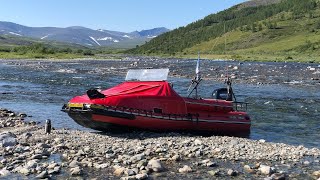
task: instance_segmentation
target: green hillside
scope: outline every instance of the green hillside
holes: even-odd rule
[[[320,0],[286,0],[270,3],[273,0],[265,0],[266,4],[257,6],[252,3],[248,5],[241,4],[221,12],[207,16],[203,19],[190,24],[185,27],[181,27],[170,32],[164,34],[137,48],[127,51],[130,53],[152,55],[165,55],[183,57],[195,57],[196,52],[201,51],[202,57],[215,58],[253,60],[280,60],[311,61],[320,61]]]

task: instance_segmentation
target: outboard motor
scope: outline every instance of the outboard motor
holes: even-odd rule
[[[217,89],[213,91],[212,96],[215,99],[219,99],[229,101],[233,101],[233,99],[237,100],[236,99],[233,92],[232,88],[231,84],[232,85],[230,78],[228,77],[226,81],[227,87],[228,88],[223,88]]]
[[[228,89],[226,88],[220,88],[215,90],[214,90],[212,94],[212,97],[215,99],[219,99],[229,101],[233,101],[233,95],[229,93],[228,94]]]

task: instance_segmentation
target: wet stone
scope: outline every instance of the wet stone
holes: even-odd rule
[[[36,178],[40,179],[44,179],[49,177],[49,175],[47,171],[42,171],[41,173],[36,176]]]
[[[148,178],[148,174],[147,173],[141,173],[143,174],[138,174],[134,177],[138,180],[143,180]]]
[[[210,170],[212,171],[208,171],[208,175],[209,174],[212,176],[219,176],[221,174],[220,171],[221,170]]]
[[[237,176],[238,174],[238,172],[232,169],[229,169],[227,172],[228,175],[231,176]]]

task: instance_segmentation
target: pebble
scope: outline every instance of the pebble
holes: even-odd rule
[[[181,173],[185,173],[192,172],[192,171],[191,167],[190,167],[186,165],[184,165],[181,169],[180,167],[178,171]]]
[[[21,174],[28,175],[30,174],[30,170],[27,168],[21,168],[19,171]]]
[[[220,174],[220,170],[218,169],[219,170],[214,170],[208,171],[208,175],[209,174],[212,176],[219,176]]]
[[[70,174],[73,176],[79,176],[83,174],[83,170],[78,166],[70,169]]]
[[[232,169],[229,169],[227,172],[228,175],[231,176],[237,176],[238,174],[238,172]]]
[[[54,167],[51,171],[50,169],[48,172],[48,174],[59,174],[61,170],[61,167],[59,166]]]
[[[260,165],[259,170],[262,174],[269,175],[272,173],[272,168],[270,166],[264,165]]]
[[[320,178],[320,170],[319,171],[315,171],[312,173],[312,177],[313,176],[317,178]]]
[[[160,172],[164,170],[164,168],[161,163],[160,160],[153,159],[149,161],[147,165],[147,167],[151,169],[155,172]]]
[[[207,176],[236,176],[241,179],[244,175],[249,173],[254,179],[262,179],[266,176],[273,179],[280,179],[284,177],[294,177],[281,172],[276,172],[273,167],[278,164],[287,165],[292,168],[311,168],[318,164],[317,157],[320,157],[320,150],[316,148],[306,148],[303,146],[293,146],[280,143],[273,143],[262,140],[252,140],[243,138],[220,136],[200,137],[202,136],[184,136],[177,133],[160,134],[148,132],[140,133],[123,134],[115,136],[75,130],[53,130],[50,136],[45,135],[40,125],[31,127],[26,125],[19,130],[14,131],[12,136],[15,140],[16,144],[0,148],[0,154],[3,158],[0,165],[0,175],[3,176],[9,173],[34,174],[33,178],[43,173],[53,178],[62,172],[71,175],[80,177],[84,173],[84,169],[91,168],[92,171],[97,171],[110,172],[110,168],[114,168],[113,174],[119,178],[142,179],[146,179],[152,177],[163,176],[170,177],[171,170],[174,169],[180,173],[188,173],[188,177],[192,178],[195,173],[200,173],[205,169],[209,170]],[[62,162],[56,162],[48,159],[54,158],[53,154],[61,156]],[[316,178],[320,178],[317,171],[310,170],[309,175]],[[243,173],[234,170],[243,165]],[[192,164],[192,168],[189,166],[180,164]],[[265,163],[269,165],[261,165],[260,161]],[[2,118],[0,109],[0,123]],[[219,162],[219,169],[215,169],[218,165]],[[308,156],[308,160],[303,159]]]
[[[3,177],[7,176],[11,174],[10,171],[4,168],[0,170],[0,178],[2,176]]]
[[[36,176],[36,178],[40,179],[44,179],[49,177],[48,171],[42,171],[41,173]]]
[[[0,146],[3,147],[15,146],[17,144],[16,135],[10,132],[4,132],[0,133]]]
[[[273,174],[269,177],[273,180],[285,180],[287,178],[286,174],[282,173],[275,173]]]
[[[143,174],[138,174],[134,177],[138,180],[143,180],[148,178],[148,174],[147,173],[141,173]]]
[[[115,169],[113,173],[114,175],[118,176],[122,176],[124,173],[126,169],[124,167],[116,166],[113,168]]]
[[[176,161],[180,161],[181,159],[180,155],[175,155],[171,157],[171,160]]]
[[[78,167],[80,163],[78,161],[74,160],[70,162],[69,167],[71,168]]]

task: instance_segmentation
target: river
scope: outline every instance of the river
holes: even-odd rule
[[[200,88],[201,97],[210,97],[213,90],[225,86],[224,78],[227,74],[233,77],[233,87],[237,100],[249,102],[248,112],[252,119],[250,139],[264,139],[271,142],[276,142],[320,148],[320,79],[320,64],[278,63],[271,62],[265,63],[210,60],[201,60],[201,70],[204,80]],[[67,128],[91,131],[78,125],[64,113],[60,111],[62,105],[74,96],[84,94],[87,89],[94,87],[109,88],[124,81],[125,75],[128,69],[135,68],[170,68],[169,81],[174,84],[174,88],[180,95],[187,96],[187,90],[195,70],[196,60],[161,59],[151,58],[129,57],[123,60],[68,60],[64,61],[48,60],[0,60],[0,108],[7,108],[14,111],[27,113],[32,120],[43,122],[47,119],[51,119],[55,128]]]

